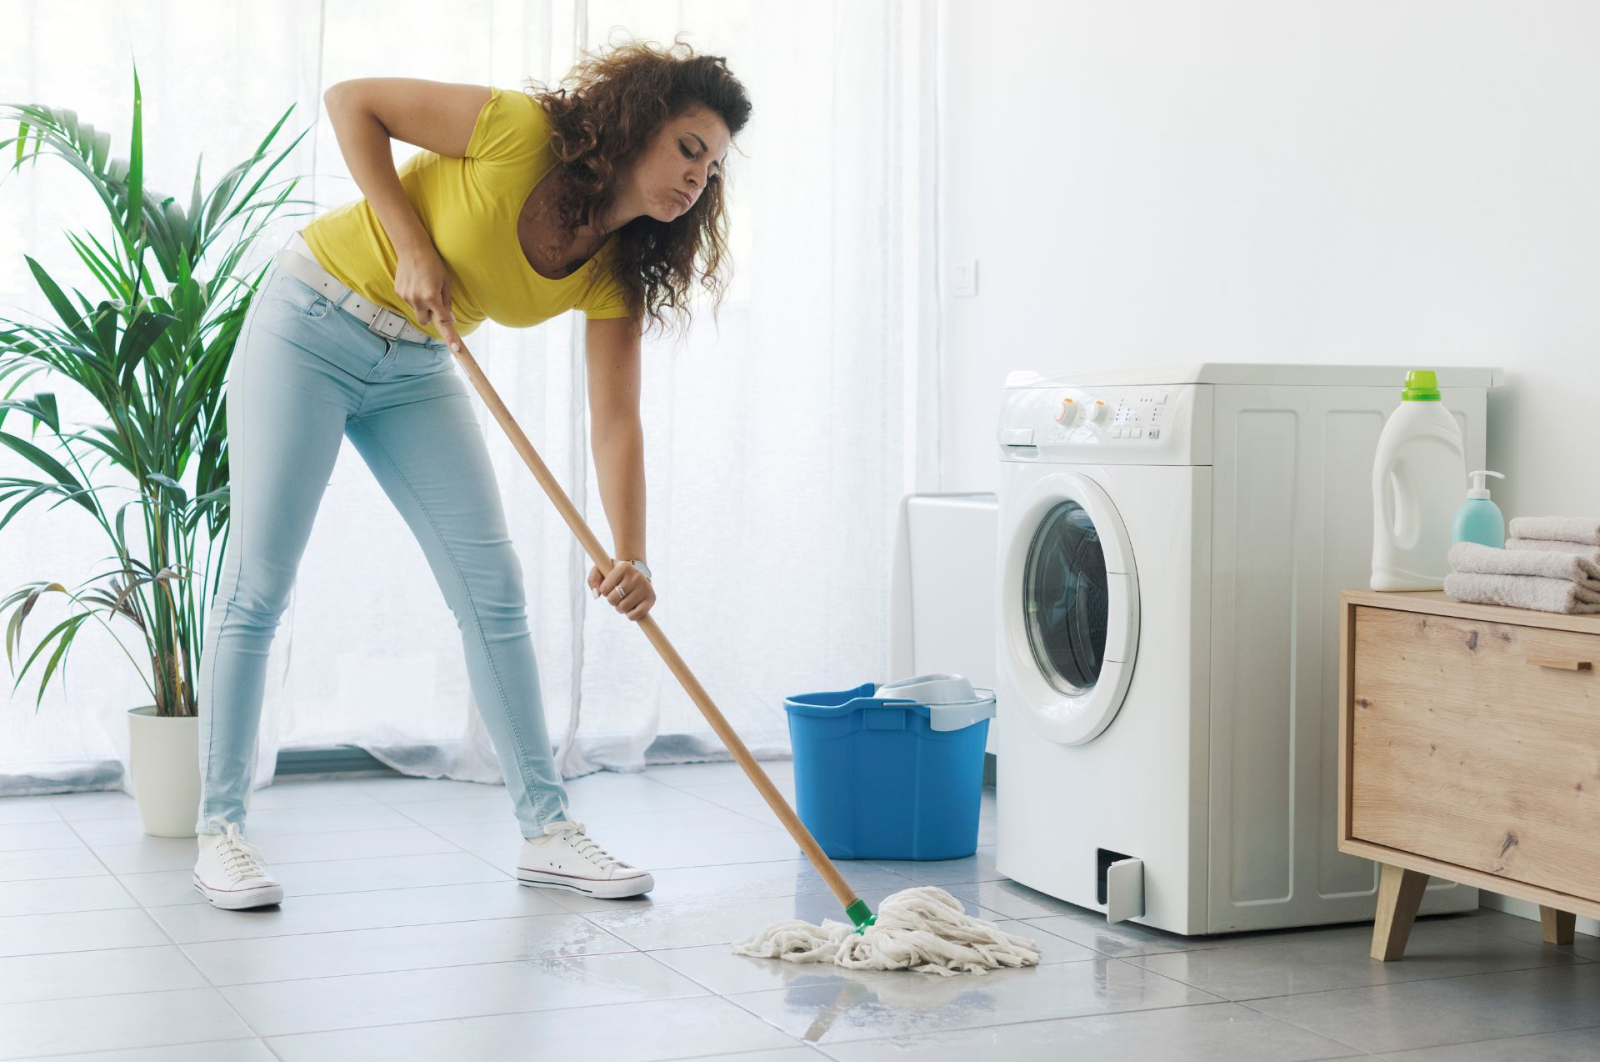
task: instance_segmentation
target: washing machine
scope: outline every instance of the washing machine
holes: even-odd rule
[[[1368,584],[1372,528],[1370,472],[1384,419],[1400,403],[1404,367],[1212,364],[1105,372],[1013,372],[1004,387],[997,438],[1002,469],[998,499],[996,638],[997,740],[997,870],[1018,883],[1108,916],[1185,935],[1369,920],[1376,910],[1377,866],[1337,851],[1338,591]],[[1484,468],[1486,396],[1498,369],[1438,369],[1442,398],[1463,429],[1469,469]],[[1423,913],[1474,909],[1477,890],[1433,879],[1422,904]]]

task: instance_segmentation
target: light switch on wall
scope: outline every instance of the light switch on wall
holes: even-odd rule
[[[975,296],[977,292],[977,281],[978,263],[977,259],[973,259],[958,263],[954,267],[953,273],[952,294],[957,297],[970,296]]]

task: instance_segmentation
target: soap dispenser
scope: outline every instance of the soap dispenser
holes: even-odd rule
[[[1470,473],[1472,484],[1466,499],[1456,513],[1452,529],[1452,543],[1471,542],[1495,548],[1504,548],[1505,526],[1502,512],[1491,499],[1486,480],[1490,476],[1503,479],[1504,475],[1494,471],[1481,470]]]

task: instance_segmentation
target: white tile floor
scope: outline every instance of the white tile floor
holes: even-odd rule
[[[986,792],[978,854],[948,863],[841,863],[845,875],[870,904],[917,882],[945,886],[974,912],[1042,943],[1039,968],[949,979],[910,973],[860,973],[732,956],[727,943],[782,918],[843,918],[836,903],[735,765],[722,763],[593,776],[571,782],[572,810],[614,854],[655,871],[658,886],[647,899],[601,902],[517,886],[511,872],[519,835],[503,788],[393,777],[282,783],[254,793],[247,831],[287,890],[282,906],[243,913],[213,910],[189,886],[195,842],[145,837],[130,797],[101,793],[0,800],[0,1057],[145,1062],[567,1058],[619,1062],[718,1057],[722,1062],[976,1058],[1267,1062],[1376,1056],[1410,1062],[1600,1060],[1600,940],[1583,936],[1572,948],[1541,944],[1537,924],[1492,911],[1420,921],[1402,963],[1369,960],[1370,925],[1192,939],[1121,925],[1006,881],[994,870],[993,792]],[[766,764],[786,789],[793,781],[789,763]]]

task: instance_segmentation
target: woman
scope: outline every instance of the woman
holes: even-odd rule
[[[202,788],[194,885],[213,905],[233,910],[278,903],[283,890],[242,835],[270,646],[343,436],[348,436],[417,537],[462,633],[470,685],[501,764],[521,833],[518,881],[608,898],[638,895],[654,887],[651,875],[610,855],[567,815],[567,796],[551,757],[518,562],[471,399],[450,351],[484,319],[524,328],[576,307],[585,311],[592,446],[618,564],[589,574],[589,588],[636,622],[656,601],[644,549],[645,493],[638,401],[643,318],[685,317],[693,280],[719,295],[726,226],[720,176],[730,142],[750,115],[745,91],[719,57],[697,56],[681,42],[666,50],[635,42],[579,63],[556,91],[522,92],[394,77],[337,83],[323,96],[342,151],[363,198],[322,214],[278,252],[247,312],[227,375],[233,535],[210,614],[198,681]],[[394,168],[391,137],[425,148]]]

